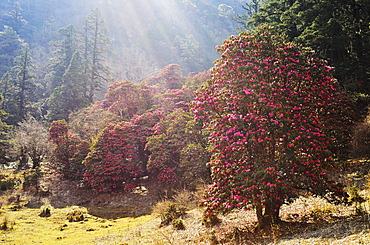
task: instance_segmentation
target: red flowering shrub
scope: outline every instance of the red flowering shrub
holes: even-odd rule
[[[49,133],[50,141],[54,144],[54,148],[52,152],[51,162],[53,167],[55,167],[62,174],[64,178],[77,180],[82,179],[85,167],[82,163],[84,159],[87,155],[89,151],[89,142],[79,140],[78,138],[70,134],[68,128],[68,124],[63,120],[51,122]]]
[[[140,170],[144,172],[146,171],[146,166],[150,152],[150,151],[146,149],[147,139],[148,137],[153,135],[155,131],[155,126],[160,120],[164,118],[164,114],[160,111],[155,111],[153,112],[148,112],[143,114],[139,116],[135,115],[131,122],[133,125],[135,132],[132,139],[132,143],[136,146],[137,152],[139,158]]]
[[[157,74],[143,81],[146,84],[153,87],[155,92],[154,91],[155,94],[162,93],[168,90],[176,89],[180,89],[183,86],[184,82],[184,78],[183,78],[180,66],[176,64],[169,64],[164,68]]]
[[[179,185],[184,186],[184,185],[191,186],[196,179],[207,179],[208,173],[206,166],[206,162],[210,159],[204,147],[197,142],[199,136],[195,137],[193,135],[199,133],[196,128],[194,123],[192,114],[181,109],[178,109],[168,115],[155,126],[155,133],[147,139],[148,141],[146,148],[150,153],[147,168],[152,175],[156,176],[159,182],[163,184],[170,184],[172,188]]]
[[[113,113],[123,120],[128,121],[136,114],[141,114],[145,112],[151,107],[152,101],[151,97],[152,97],[149,87],[143,84],[138,84],[133,82],[127,81],[117,81],[109,85],[108,91],[105,96],[107,98],[103,102],[103,107],[107,109],[108,111]]]
[[[89,153],[84,162],[86,169],[84,179],[89,186],[99,191],[108,192],[117,189],[123,188],[130,189],[133,185],[133,178],[137,177],[139,173],[137,150],[132,143],[133,134],[134,132],[132,124],[126,122],[122,122],[117,124],[111,124],[107,126],[93,144]]]
[[[211,215],[220,211],[226,212],[235,208],[246,208],[255,207],[260,227],[279,221],[279,212],[281,205],[305,193],[324,197],[336,203],[346,200],[347,195],[342,189],[341,185],[330,179],[326,171],[333,171],[334,166],[328,146],[332,143],[334,136],[329,134],[333,129],[328,130],[323,126],[327,123],[326,113],[329,108],[333,115],[342,109],[342,100],[348,101],[344,94],[338,93],[339,87],[329,71],[333,68],[327,66],[324,61],[317,59],[310,50],[298,47],[279,36],[271,34],[268,29],[259,29],[255,34],[245,33],[231,37],[217,50],[223,55],[215,63],[210,80],[197,93],[197,97],[193,104],[193,110],[198,120],[204,120],[204,128],[210,132],[209,140],[212,145],[212,159],[209,163],[212,173],[213,184],[208,190],[204,204],[207,208],[207,214]],[[349,128],[339,128],[345,131]]]

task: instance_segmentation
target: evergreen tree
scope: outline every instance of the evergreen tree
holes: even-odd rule
[[[51,58],[47,68],[49,72],[46,74],[45,78],[47,85],[47,92],[46,97],[53,93],[54,89],[62,85],[62,78],[70,64],[73,55],[77,50],[77,40],[75,27],[73,25],[69,25],[59,29],[56,34],[62,37],[62,40],[54,41],[50,43],[54,48],[53,57]]]
[[[83,56],[84,72],[88,79],[84,86],[86,91],[85,95],[91,103],[94,101],[94,96],[97,91],[101,88],[103,84],[110,81],[110,72],[109,68],[105,64],[105,63],[109,49],[108,45],[110,41],[106,34],[107,30],[103,19],[101,13],[98,9],[93,9],[86,19],[85,24],[82,35],[83,37],[83,48],[82,52]]]
[[[11,96],[10,89],[11,87],[14,83],[13,78],[10,72],[6,72],[2,77],[0,81],[0,90],[2,95],[3,95],[1,103],[1,109],[7,111],[8,103],[7,101],[11,100]]]
[[[11,27],[23,38],[30,37],[31,35],[30,26],[29,26],[27,21],[23,18],[22,14],[23,10],[19,2],[15,2],[12,10],[8,13],[4,14],[2,19],[4,20],[5,24]]]
[[[10,114],[8,120],[9,124],[15,125],[20,121],[25,119],[28,112],[32,111],[31,109],[34,103],[38,101],[40,92],[42,92],[42,88],[41,85],[35,82],[36,75],[33,73],[36,68],[33,63],[32,57],[30,55],[30,50],[27,44],[26,46],[25,44],[23,54],[17,57],[16,57],[14,61],[15,65],[12,69],[14,74],[14,78],[13,91],[7,102],[8,104],[8,108],[7,112]],[[12,102],[14,107],[10,110],[9,106]]]
[[[73,55],[70,63],[67,69],[62,77],[62,84],[56,88],[54,90],[49,99],[48,104],[48,110],[47,119],[51,121],[58,120],[68,120],[69,114],[89,105],[89,101],[87,99],[84,95],[85,90],[83,86],[86,82],[87,78],[83,72],[82,61],[81,56],[77,50]]]
[[[7,165],[10,160],[7,156],[6,150],[8,147],[8,143],[7,136],[11,128],[10,126],[5,123],[5,119],[6,119],[8,115],[4,110],[0,110],[0,165]],[[1,102],[3,98],[1,94],[0,95],[0,102]]]
[[[250,24],[257,26],[268,24],[276,26],[280,33],[287,34],[290,40],[294,41],[299,45],[311,47],[323,58],[329,61],[330,65],[335,66],[334,75],[349,92],[358,93],[370,94],[370,48],[370,30],[369,26],[370,20],[370,0],[335,0],[313,1],[308,0],[300,1],[285,0],[281,1],[274,0],[261,7],[251,20]]]
[[[7,72],[11,70],[11,69],[14,65],[14,60],[16,56],[20,55],[22,51],[22,47],[24,44],[23,40],[21,40],[19,36],[12,28],[8,26],[4,26],[4,30],[0,32],[0,76],[2,76]]]

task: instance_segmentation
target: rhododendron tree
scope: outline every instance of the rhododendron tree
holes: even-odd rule
[[[166,116],[160,111],[154,111],[152,112],[148,112],[141,115],[140,116],[136,115],[131,121],[133,125],[135,133],[133,135],[132,142],[136,147],[139,160],[139,164],[141,172],[146,172],[146,165],[149,157],[150,151],[146,149],[147,139],[148,137],[153,135],[155,131],[155,126],[158,122]]]
[[[58,170],[62,174],[64,178],[78,180],[82,179],[85,170],[85,166],[82,163],[89,151],[90,146],[88,142],[78,139],[75,135],[70,134],[67,122],[63,120],[59,120],[51,123],[49,130],[49,140],[54,144],[54,148],[52,152],[51,159],[51,163],[54,168]]]
[[[170,184],[172,188],[178,186],[183,186],[194,187],[194,181],[201,179],[205,180],[209,175],[206,167],[206,163],[209,159],[209,155],[206,149],[207,145],[203,139],[203,145],[200,141],[203,136],[199,134],[200,129],[193,120],[192,113],[179,109],[169,114],[156,125],[154,135],[149,137],[146,147],[150,152],[147,168],[152,175],[156,176],[160,184]]]
[[[179,89],[174,89],[168,90],[164,93],[159,94],[155,97],[156,101],[156,106],[158,106],[158,109],[163,111],[166,114],[173,112],[173,111],[178,109],[189,110],[189,106],[188,106],[191,100],[194,99],[194,95],[192,91],[190,89],[186,88],[183,88]]]
[[[155,92],[154,91],[155,94],[164,92],[171,89],[178,89],[182,87],[184,83],[184,78],[183,78],[180,66],[176,64],[170,64],[165,67],[157,74],[143,81],[146,84],[153,87]]]
[[[191,91],[195,91],[199,88],[201,84],[207,81],[210,77],[210,70],[209,70],[198,73],[189,73],[187,77],[185,79],[185,87],[190,89]]]
[[[134,135],[133,125],[128,122],[120,122],[122,123],[108,125],[102,132],[93,144],[90,152],[84,161],[86,168],[84,179],[90,187],[98,191],[109,192],[120,188],[130,189],[133,185],[133,179],[139,175],[140,171],[138,165],[139,157],[138,159],[137,150],[132,143],[133,133]]]
[[[308,49],[298,47],[293,43],[287,42],[283,37],[271,34],[269,28],[262,28],[253,33],[242,33],[237,36],[232,36],[217,48],[222,57],[216,61],[209,81],[198,91],[192,109],[196,115],[196,119],[204,121],[204,129],[210,132],[209,140],[212,146],[212,158],[210,162],[213,183],[207,191],[207,198],[203,203],[207,208],[206,215],[213,215],[219,212],[226,212],[236,208],[255,208],[260,228],[267,228],[274,222],[279,222],[279,213],[281,205],[293,200],[302,194],[310,194],[323,197],[335,203],[346,201],[347,194],[343,190],[341,185],[328,177],[328,173],[335,168],[328,146],[336,136],[331,133],[339,130],[326,129],[327,119],[326,115],[330,112],[332,116],[342,109],[342,101],[348,101],[347,97],[343,94],[331,74],[332,68],[327,66],[325,62],[316,58],[314,52]],[[337,126],[343,131],[349,130],[341,125]]]
[[[152,103],[151,98],[152,96],[149,87],[142,83],[140,84],[135,83],[128,81],[118,81],[109,85],[108,91],[105,97],[107,98],[103,102],[103,107],[107,109],[121,118],[121,120],[129,121],[133,116],[137,114],[141,114],[147,111],[151,107]]]

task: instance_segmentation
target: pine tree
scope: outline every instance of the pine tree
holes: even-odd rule
[[[10,114],[8,120],[9,124],[15,125],[20,121],[25,119],[28,112],[31,112],[32,104],[38,101],[40,95],[40,89],[42,92],[42,86],[35,81],[36,75],[33,73],[36,68],[33,62],[28,45],[24,45],[24,50],[22,54],[14,59],[15,66],[11,69],[14,74],[14,82],[13,86],[14,92],[9,98],[11,98],[13,105],[13,109],[8,108],[7,112]],[[7,103],[9,105],[12,103]],[[10,102],[10,100],[6,101]]]
[[[107,31],[105,25],[103,18],[99,9],[93,9],[86,19],[82,34],[83,38],[83,47],[81,52],[83,55],[84,72],[88,79],[85,85],[86,92],[86,96],[91,104],[94,100],[94,97],[97,91],[101,88],[103,84],[111,80],[110,75],[110,71],[108,67],[104,64],[106,60],[109,49],[108,45],[110,41],[106,34]]]
[[[46,74],[45,79],[47,83],[47,92],[46,96],[49,96],[53,91],[57,87],[62,85],[62,78],[70,64],[73,55],[77,50],[77,39],[75,27],[73,25],[69,25],[59,29],[56,33],[63,38],[57,41],[54,41],[50,43],[54,48],[53,56],[50,61],[47,67],[49,72]]]
[[[62,84],[56,88],[54,90],[49,99],[48,104],[48,110],[47,119],[51,121],[58,120],[68,120],[69,114],[89,105],[89,101],[87,99],[84,95],[85,90],[83,86],[86,82],[87,78],[83,72],[82,61],[81,56],[77,50],[73,55],[69,65],[62,77]]]
[[[19,36],[12,28],[8,26],[4,26],[4,30],[0,32],[0,76],[3,76],[6,72],[10,71],[13,66],[13,62],[16,56],[20,55],[22,51],[22,48],[24,44],[23,40],[21,40]]]

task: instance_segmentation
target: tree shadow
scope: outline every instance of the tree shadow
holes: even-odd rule
[[[370,225],[369,214],[363,215],[354,215],[338,217],[332,217],[331,221],[325,220],[317,220],[313,222],[291,221],[282,221],[278,224],[274,225],[268,230],[255,230],[255,227],[249,226],[234,227],[225,232],[221,237],[220,235],[218,242],[222,244],[243,244],[247,245],[252,244],[268,244],[291,240],[295,239],[306,240],[317,238],[326,239],[343,239],[349,236],[362,233],[364,231],[368,230]]]

